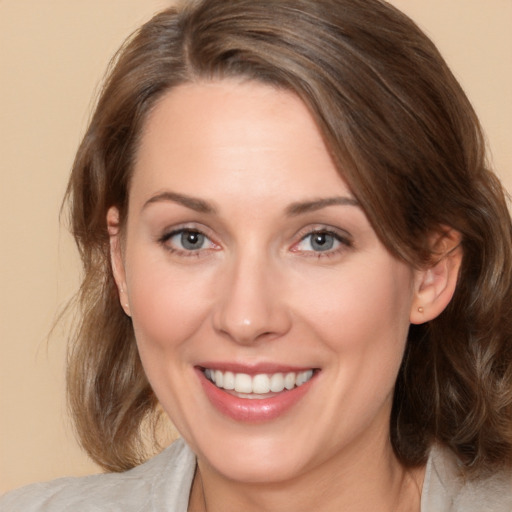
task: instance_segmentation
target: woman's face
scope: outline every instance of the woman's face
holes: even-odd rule
[[[338,174],[308,109],[294,94],[253,82],[220,81],[179,86],[162,98],[147,120],[136,162],[129,197],[129,213],[121,251],[115,235],[113,241],[116,276],[133,323],[142,361],[152,387],[168,415],[204,464],[230,479],[256,482],[286,480],[335,459],[362,452],[375,453],[377,446],[388,445],[389,419],[393,389],[406,341],[417,278],[410,267],[394,258],[382,245],[346,183]]]

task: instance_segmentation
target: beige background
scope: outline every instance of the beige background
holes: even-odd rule
[[[98,470],[76,446],[65,408],[63,382],[65,329],[60,327],[48,341],[47,335],[57,312],[76,289],[78,273],[76,257],[68,233],[58,222],[59,209],[73,155],[87,121],[92,96],[110,57],[126,35],[155,12],[169,3],[163,0],[91,0],[84,2],[65,0],[0,0],[0,223],[0,492],[33,481],[65,475],[79,475]],[[410,14],[436,42],[473,102],[487,133],[495,165],[508,187],[512,191],[512,30],[512,0],[392,0],[394,4]]]

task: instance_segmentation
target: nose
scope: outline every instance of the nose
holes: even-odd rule
[[[268,261],[261,257],[247,255],[247,257],[240,256],[237,261],[233,262],[230,269],[224,274],[220,292],[213,317],[214,327],[216,331],[237,343],[247,345],[262,340],[270,340],[284,335],[291,328],[291,315],[288,307],[282,272]]]

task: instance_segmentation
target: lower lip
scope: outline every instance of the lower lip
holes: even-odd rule
[[[316,376],[316,372],[309,381],[291,390],[281,392],[269,398],[259,399],[246,399],[235,396],[219,388],[206,378],[202,370],[196,369],[202,386],[208,398],[217,410],[229,417],[237,421],[251,423],[258,423],[272,420],[277,418],[282,415],[300,401],[309,390]]]

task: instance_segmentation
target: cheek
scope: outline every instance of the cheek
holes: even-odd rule
[[[127,262],[127,286],[129,294],[130,306],[135,333],[141,354],[149,349],[158,353],[176,349],[186,340],[192,338],[194,333],[199,329],[205,320],[210,299],[208,280],[207,276],[181,269],[174,269],[163,259],[151,261],[148,257],[139,257],[135,254],[131,260]]]
[[[319,413],[319,421],[328,422],[333,410],[346,412],[339,424],[339,430],[347,429],[355,435],[365,425],[369,425],[383,409],[390,407],[392,394],[403,356],[409,327],[409,309],[412,296],[411,276],[407,268],[380,265],[378,273],[369,266],[358,272],[349,272],[338,279],[333,276],[329,285],[325,284],[321,293],[317,287],[315,293],[303,294],[303,319],[315,333],[315,338],[321,340],[330,355],[325,374],[330,392],[323,400],[331,405]]]
[[[332,273],[329,279],[317,282],[318,286],[309,289],[309,293],[296,293],[295,296],[300,297],[302,322],[314,331],[316,338],[321,340],[332,355],[332,364],[338,365],[336,373],[339,385],[343,388],[360,386],[365,387],[367,383],[376,383],[373,392],[379,392],[378,387],[382,386],[381,392],[387,393],[394,383],[403,355],[409,327],[409,315],[412,296],[412,274],[408,268],[392,260],[388,262],[349,269],[345,272]]]
[[[353,338],[358,337],[356,333],[364,333],[370,329],[375,329],[388,333],[396,330],[398,333],[408,329],[410,308],[413,295],[412,274],[409,268],[389,258],[390,262],[370,264],[353,268],[348,266],[342,271],[335,271],[327,275],[319,276],[309,275],[303,279],[292,292],[298,306],[318,327],[332,333],[337,332],[339,337],[345,338],[344,334],[350,331]]]

